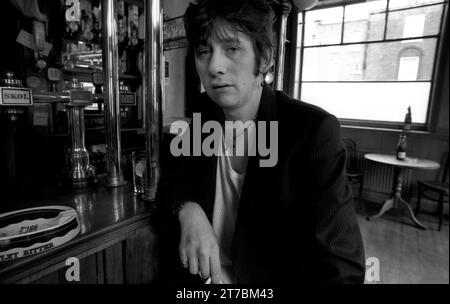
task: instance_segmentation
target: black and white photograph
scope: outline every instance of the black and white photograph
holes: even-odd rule
[[[358,285],[449,285],[449,29],[448,0],[6,0],[0,2],[0,36],[3,44],[0,62],[0,284],[145,284],[162,298],[151,303],[285,303],[285,294],[303,286]]]

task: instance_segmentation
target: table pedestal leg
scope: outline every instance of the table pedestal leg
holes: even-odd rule
[[[427,230],[427,227],[420,222],[415,216],[411,207],[410,204],[405,201],[400,197],[398,200],[402,205],[406,207],[409,213],[410,217],[415,224],[421,228],[425,230]]]
[[[401,195],[402,191],[402,186],[403,182],[402,177],[402,168],[398,167],[394,167],[394,173],[393,190],[391,198],[385,201],[380,211],[375,215],[367,217],[367,220],[375,219],[379,217],[392,208],[397,205],[399,205],[395,203],[399,202],[408,210],[410,217],[415,224],[421,228],[427,230],[426,226],[421,223],[415,216],[409,203],[402,199]]]
[[[383,205],[381,209],[376,215],[370,216],[367,217],[367,220],[370,220],[378,218],[384,214],[386,212],[394,207],[394,202],[395,198],[391,198],[387,200],[383,203]]]

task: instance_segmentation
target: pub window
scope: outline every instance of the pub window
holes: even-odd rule
[[[412,109],[414,128],[425,131],[428,121],[437,51],[441,42],[441,31],[444,15],[444,9],[449,1],[435,0],[374,0],[372,1],[347,1],[331,6],[325,1],[315,9],[298,14],[297,45],[293,96],[306,102],[318,105],[339,118],[343,124],[400,128],[409,105]]]

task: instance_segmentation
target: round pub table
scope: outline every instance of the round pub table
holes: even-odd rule
[[[428,160],[408,157],[404,160],[398,160],[395,155],[379,154],[365,154],[365,158],[371,161],[395,167],[394,168],[394,175],[392,193],[390,198],[383,203],[383,205],[378,213],[372,216],[368,216],[366,220],[376,219],[395,206],[399,203],[407,209],[412,220],[416,225],[423,229],[427,229],[414,215],[413,211],[409,203],[404,200],[401,196],[403,183],[403,175],[405,170],[414,169],[418,169],[433,170],[437,169],[441,166],[436,162]]]

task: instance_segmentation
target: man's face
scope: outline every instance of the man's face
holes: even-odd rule
[[[251,39],[247,34],[236,31],[228,24],[220,24],[216,23],[211,35],[204,45],[200,45],[195,54],[195,64],[202,83],[207,93],[214,102],[225,110],[232,111],[239,109],[249,102],[253,102],[258,98],[255,93],[261,88],[262,76],[254,76],[255,66],[255,53]]]

